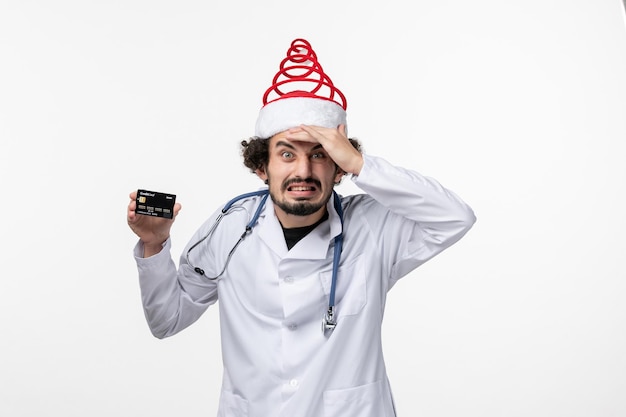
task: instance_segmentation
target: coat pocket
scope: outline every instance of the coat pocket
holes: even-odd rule
[[[341,417],[348,416],[371,417],[384,417],[393,415],[386,412],[385,402],[388,401],[384,398],[382,381],[375,381],[377,382],[347,389],[324,391],[324,417]]]

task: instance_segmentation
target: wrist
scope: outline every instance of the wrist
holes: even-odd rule
[[[356,176],[358,176],[360,173],[364,164],[364,160],[362,155],[360,154],[359,153],[359,158],[355,160],[355,162],[354,166],[350,171],[350,173]]]
[[[162,250],[165,245],[166,240],[160,243],[148,242],[143,242],[142,240],[143,248],[143,257],[146,258],[154,255],[158,253]]]

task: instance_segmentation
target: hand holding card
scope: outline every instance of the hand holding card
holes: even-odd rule
[[[176,196],[172,194],[163,193],[140,189],[130,193],[130,200],[127,211],[127,221],[130,228],[139,238],[143,244],[143,257],[149,257],[161,251],[163,243],[169,238],[171,228],[175,217],[181,208],[180,204],[175,202]]]

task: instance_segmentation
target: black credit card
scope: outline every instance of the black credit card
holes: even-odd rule
[[[174,206],[176,198],[176,195],[140,189],[137,191],[136,204],[136,208],[135,212],[139,214],[160,217],[171,219],[173,218]]]

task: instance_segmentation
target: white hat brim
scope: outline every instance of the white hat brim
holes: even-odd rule
[[[260,110],[255,129],[255,136],[264,139],[270,138],[276,134],[297,126],[303,124],[331,128],[335,128],[342,124],[347,126],[347,118],[346,111],[337,103],[330,100],[307,97],[290,97],[281,99],[268,103]]]

